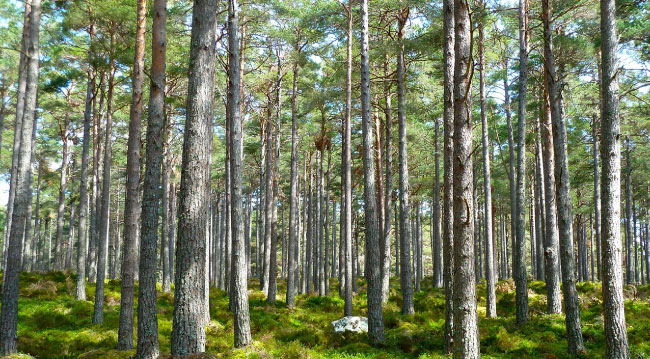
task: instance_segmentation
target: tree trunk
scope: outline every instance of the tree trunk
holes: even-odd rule
[[[205,243],[206,220],[208,213],[208,200],[205,195],[209,184],[209,162],[211,155],[212,129],[214,98],[215,49],[216,37],[215,14],[217,10],[217,0],[196,0],[193,7],[187,104],[187,114],[183,147],[182,167],[179,212],[177,259],[175,274],[174,313],[171,342],[171,354],[175,356],[202,353],[205,349],[204,295],[205,261],[206,252]],[[238,112],[239,105],[238,101],[234,106]]]
[[[403,39],[405,32],[405,26],[408,19],[409,12],[409,8],[403,8],[400,12],[398,19],[398,34],[399,48],[397,70],[398,100],[398,112],[399,134],[398,138],[399,146],[399,175],[400,231],[400,280],[403,299],[401,310],[402,314],[414,314],[413,291],[411,264],[411,237],[409,191],[408,156],[407,150],[406,125],[406,103],[404,48]]]
[[[592,118],[592,133],[593,147],[592,145],[594,166],[593,174],[594,178],[594,225],[593,229],[594,233],[594,239],[596,246],[596,257],[597,279],[600,281],[602,277],[601,272],[602,265],[601,264],[601,252],[600,248],[601,240],[601,208],[600,165],[599,147],[600,141],[598,137],[598,125],[596,117]]]
[[[166,21],[166,12],[167,0],[154,0],[153,9],[151,78],[146,139],[146,164],[143,187],[140,246],[139,273],[137,347],[136,355],[138,359],[155,359],[159,356],[158,336],[156,274],[157,270],[158,224],[158,214],[161,196],[161,169],[163,158],[163,130],[165,119],[165,104],[164,97],[165,93]],[[139,175],[139,158],[133,158],[136,166]],[[137,197],[137,182],[134,187]],[[139,140],[135,145],[139,148]],[[131,179],[130,171],[127,179]]]
[[[443,264],[440,219],[441,206],[440,205],[440,165],[439,160],[440,156],[439,145],[439,120],[435,120],[434,144],[435,152],[435,173],[432,208],[432,216],[431,220],[432,226],[431,234],[432,238],[433,279],[433,286],[440,289],[443,285]]]
[[[371,121],[370,80],[369,52],[368,39],[368,0],[361,0],[361,89],[363,148],[364,191],[365,230],[366,252],[369,272],[365,273],[368,284],[367,296],[368,316],[368,334],[371,341],[376,342],[384,342],[384,331],[382,307],[382,293],[381,270],[379,247],[380,235],[377,214],[377,206],[375,186],[375,172],[372,147],[374,141]]]
[[[462,0],[454,0],[455,32],[454,104],[454,135],[453,178],[454,256],[453,264],[454,268],[454,300],[454,345],[453,349],[454,357],[467,359],[480,357],[476,307],[476,288],[474,268],[473,203],[472,183],[473,171],[471,160],[472,148],[471,93],[471,44],[471,28],[469,3]]]
[[[352,276],[353,276],[352,235],[352,189],[351,166],[351,120],[352,102],[351,98],[352,88],[352,41],[353,23],[352,14],[353,0],[348,0],[347,13],[347,46],[346,69],[346,100],[343,134],[342,165],[342,211],[341,222],[342,230],[341,236],[344,254],[344,268],[340,268],[344,273],[344,295],[345,299],[344,310],[344,316],[352,316],[353,297]]]
[[[94,77],[91,70],[87,69],[87,89],[84,116],[82,158],[79,185],[79,212],[77,263],[77,275],[75,297],[78,300],[86,300],[86,294],[85,290],[86,284],[86,261],[88,237],[87,235],[88,231],[88,191],[87,187],[89,150],[90,146],[90,127],[92,111],[91,107],[94,88]],[[93,30],[92,24],[89,31],[89,36],[92,42]]]
[[[544,173],[542,147],[540,139],[542,135],[538,114],[536,117],[535,127],[537,135],[536,141],[535,170],[535,227],[537,242],[537,247],[536,252],[537,256],[536,265],[537,263],[536,279],[544,281],[545,279],[544,248],[546,228],[545,219],[546,214],[544,181]]]
[[[550,105],[553,128],[553,140],[555,160],[556,193],[557,197],[558,229],[560,240],[560,252],[564,299],[569,353],[574,354],[585,351],[580,321],[578,295],[575,284],[574,257],[571,216],[571,201],[567,152],[567,140],[565,124],[562,116],[560,91],[555,70],[555,64],[552,46],[551,11],[549,0],[543,0],[543,7],[544,37],[545,79],[548,84]]]
[[[626,251],[625,249],[626,257],[625,263],[626,269],[626,284],[633,284],[635,276],[636,269],[633,265],[632,253],[633,249],[632,232],[632,200],[631,177],[632,168],[631,170],[630,149],[630,140],[627,135],[625,138],[626,147],[625,152],[626,165],[625,176],[625,201],[626,205],[625,212],[625,241]]]
[[[243,233],[242,212],[242,149],[243,137],[242,132],[240,78],[243,74],[241,72],[239,51],[229,51],[228,61],[229,67],[229,94],[231,137],[230,147],[231,151],[230,163],[231,167],[231,215],[233,239],[232,262],[232,282],[231,294],[234,319],[234,347],[240,347],[248,345],[251,341],[246,265],[245,246]],[[238,31],[239,23],[239,5],[237,0],[228,0],[228,38],[229,50],[237,49],[240,44]],[[206,126],[211,125],[212,111],[209,112],[211,116],[206,118]],[[214,78],[214,58],[212,62],[210,77]],[[211,39],[215,41],[212,33]],[[206,55],[210,55],[209,51]]]
[[[389,62],[387,57],[384,58],[384,76],[386,77],[384,89],[385,106],[384,113],[385,117],[384,126],[385,131],[384,140],[384,153],[382,157],[384,158],[385,177],[384,200],[384,217],[382,242],[382,299],[385,304],[388,300],[390,291],[391,247],[392,222],[393,218],[392,205],[393,181],[392,136],[392,112],[391,95],[392,79],[388,81],[389,71]]]
[[[620,241],[620,154],[621,150],[620,136],[619,101],[617,74],[618,70],[617,59],[616,9],[614,0],[600,0],[601,20],[602,74],[601,99],[601,139],[602,143],[601,154],[603,165],[603,172],[601,192],[602,196],[602,251],[603,305],[606,352],[606,357],[610,359],[629,358],[630,354],[628,345],[626,324],[624,310],[623,283]]]
[[[443,256],[444,266],[443,275],[445,294],[445,353],[452,353],[454,340],[453,329],[453,315],[454,311],[453,300],[454,296],[453,273],[454,264],[453,235],[453,184],[454,180],[453,173],[453,155],[454,147],[453,143],[454,123],[454,78],[455,56],[455,5],[454,0],[443,0],[444,52],[443,56],[444,78],[443,82],[444,92],[443,125],[444,129],[443,146],[443,165],[444,169],[443,178],[442,231],[443,241]]]
[[[69,114],[66,110],[63,126],[61,128],[62,152],[62,160],[60,170],[60,182],[58,198],[57,215],[56,243],[57,253],[57,260],[56,267],[59,271],[63,268],[64,262],[63,250],[62,246],[63,240],[63,232],[65,212],[65,194],[67,187],[67,172],[69,159],[68,140],[69,118]]]
[[[485,257],[486,269],[485,273],[486,279],[486,316],[491,318],[496,316],[496,298],[494,278],[494,272],[492,240],[493,229],[492,218],[492,203],[491,184],[490,161],[489,153],[490,149],[488,134],[488,128],[486,102],[485,83],[485,58],[484,35],[484,30],[483,19],[479,23],[479,57],[480,79],[480,105],[481,111],[482,133],[483,176],[484,188],[485,243]]]
[[[27,71],[24,110],[20,135],[20,143],[16,175],[16,187],[14,208],[7,252],[7,262],[3,277],[0,323],[0,354],[11,354],[17,352],[17,331],[18,309],[19,276],[21,268],[21,246],[26,221],[30,220],[27,216],[31,201],[32,184],[29,177],[33,149],[32,145],[34,124],[37,118],[36,108],[37,102],[39,62],[39,35],[41,15],[41,0],[32,0],[31,5],[26,5],[26,12],[31,10],[29,21],[30,25],[26,48]]]
[[[559,257],[559,237],[557,225],[557,216],[555,186],[555,174],[554,170],[555,162],[552,129],[550,105],[547,89],[545,89],[543,99],[543,106],[542,117],[543,121],[539,126],[542,138],[542,154],[544,167],[543,172],[544,178],[543,182],[545,186],[544,192],[545,196],[545,233],[544,240],[545,278],[546,282],[548,313],[560,313],[562,309],[560,290]]]
[[[103,324],[104,292],[106,272],[106,259],[108,248],[108,242],[110,218],[109,212],[110,204],[110,195],[112,151],[112,111],[115,65],[111,55],[109,70],[106,123],[104,139],[103,180],[101,191],[101,206],[96,215],[99,227],[99,236],[96,237],[97,255],[97,271],[93,323],[98,324]],[[134,95],[141,92],[141,85],[139,91],[134,76]],[[128,349],[132,348],[133,334],[131,329],[129,340],[131,344]],[[129,133],[133,137],[133,128],[130,126]],[[141,17],[144,18],[146,9],[143,8]],[[114,42],[114,38],[111,33],[111,46]],[[142,36],[144,39],[144,25],[142,25]],[[139,177],[139,164],[136,171]],[[143,58],[144,54],[144,47],[141,51]],[[124,291],[121,298],[125,298]],[[139,148],[139,135],[138,137],[138,150]],[[132,327],[132,319],[129,323]],[[125,337],[117,335],[121,338]]]
[[[14,133],[12,157],[10,176],[10,184],[6,216],[5,227],[2,250],[2,260],[0,263],[0,268],[6,270],[7,266],[10,237],[17,184],[17,173],[19,166],[19,160],[22,123],[24,115],[25,99],[25,93],[27,86],[27,77],[29,62],[28,52],[30,44],[29,45],[30,27],[32,8],[31,3],[33,0],[24,1],[25,7],[22,36],[18,76],[16,91],[16,115],[14,125]],[[3,285],[7,276],[3,276]]]
[[[516,224],[513,228],[514,260],[514,273],[516,288],[516,321],[518,325],[522,325],[528,321],[529,317],[526,260],[526,251],[525,234],[526,230],[525,217],[526,212],[525,185],[525,140],[526,130],[525,126],[526,114],[526,98],[528,51],[528,0],[519,0],[519,92],[517,117],[518,121],[517,167],[516,180],[516,208],[515,212]]]

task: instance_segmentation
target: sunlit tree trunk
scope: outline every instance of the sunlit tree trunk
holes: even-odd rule
[[[600,0],[601,21],[600,25],[602,54],[601,119],[601,139],[602,143],[601,154],[603,166],[603,172],[601,192],[602,196],[602,254],[603,304],[606,357],[610,359],[625,359],[630,357],[627,335],[624,307],[620,231],[620,155],[621,149],[620,140],[619,100],[617,75],[618,69],[617,60],[616,5],[614,0]]]

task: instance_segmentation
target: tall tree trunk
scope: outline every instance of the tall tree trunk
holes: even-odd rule
[[[547,309],[548,313],[560,313],[562,309],[560,290],[559,257],[559,236],[557,224],[557,212],[555,188],[555,174],[554,170],[555,162],[552,129],[550,102],[547,89],[545,89],[543,99],[542,117],[543,121],[539,126],[542,138],[542,148],[544,184],[545,206],[546,211],[545,216],[544,254],[545,264],[544,263],[547,295]]]
[[[170,210],[170,197],[171,159],[171,134],[172,127],[170,122],[171,118],[171,114],[165,114],[162,137],[163,144],[162,177],[162,195],[161,202],[162,210],[161,237],[160,248],[162,267],[162,290],[165,292],[171,292],[171,278],[169,244],[170,227],[170,223],[174,217]],[[161,5],[161,20],[164,16],[166,20],[166,3],[163,8]],[[165,35],[161,28],[160,36]]]
[[[399,48],[397,70],[398,100],[398,112],[399,134],[398,138],[399,146],[399,180],[400,226],[400,260],[401,264],[400,273],[400,279],[402,295],[403,297],[401,310],[402,314],[414,314],[413,291],[411,264],[411,228],[410,223],[409,184],[408,161],[406,129],[406,102],[404,48],[403,39],[405,32],[405,27],[409,14],[409,7],[401,9],[398,19],[398,34]]]
[[[231,140],[230,144],[231,152],[230,162],[232,179],[231,184],[231,209],[232,231],[233,235],[231,295],[234,320],[234,347],[240,347],[248,345],[251,341],[250,323],[247,287],[247,281],[245,247],[243,232],[242,213],[242,145],[243,141],[241,111],[241,81],[240,51],[229,51],[228,61],[229,67],[229,93]],[[237,49],[240,44],[238,31],[239,23],[239,5],[237,0],[228,0],[228,41],[230,50]],[[212,62],[210,77],[214,78],[214,58]],[[212,116],[206,118],[206,125],[210,125]],[[215,41],[212,33],[211,39]],[[208,56],[212,53],[208,52]]]
[[[111,167],[112,159],[112,110],[115,66],[113,58],[111,54],[109,70],[106,123],[104,138],[103,181],[101,188],[101,206],[96,215],[99,227],[99,236],[96,237],[97,255],[97,271],[93,319],[93,323],[98,324],[103,324],[104,295],[106,271],[106,260],[108,248],[108,242],[110,218],[109,210],[110,204]],[[139,91],[134,76],[134,95],[139,92],[141,95],[141,86]],[[132,331],[129,337],[131,345],[128,349],[132,348],[133,336]],[[144,18],[146,9],[146,5],[142,5],[145,9],[142,9],[142,18]],[[114,35],[111,33],[111,45],[114,45]],[[142,36],[144,39],[144,25],[142,25]],[[129,129],[130,136],[135,135],[131,132],[133,128]],[[143,58],[144,54],[144,47],[141,51]],[[139,164],[136,170],[139,176]],[[138,137],[138,150],[139,148],[139,135]],[[125,298],[123,292],[121,298]]]
[[[535,223],[535,227],[537,242],[537,247],[536,252],[537,256],[536,265],[537,263],[536,280],[545,280],[544,248],[546,228],[545,219],[546,214],[544,180],[544,173],[542,147],[540,138],[542,136],[540,124],[540,115],[536,116],[535,126],[537,137],[535,141],[536,145],[535,166]],[[546,99],[545,94],[540,97]]]
[[[384,331],[382,307],[382,293],[381,270],[379,247],[380,235],[377,214],[377,206],[375,186],[375,172],[372,147],[373,142],[373,135],[370,112],[371,108],[369,52],[368,37],[368,0],[361,0],[360,8],[361,16],[361,91],[363,146],[364,190],[365,230],[366,252],[369,272],[365,273],[368,284],[367,296],[368,316],[368,334],[371,341],[376,342],[384,342]]]
[[[525,173],[526,99],[528,53],[528,0],[519,0],[519,64],[518,109],[517,113],[518,121],[517,130],[518,134],[517,157],[516,190],[516,224],[513,228],[514,257],[515,261],[513,266],[516,286],[516,321],[519,326],[525,323],[529,320],[527,279],[525,234],[526,230],[525,217],[526,212],[525,185]]]
[[[352,12],[353,0],[348,0],[347,13],[347,46],[346,69],[346,101],[343,130],[342,169],[342,211],[341,222],[342,230],[341,236],[344,254],[344,263],[345,269],[341,268],[344,273],[344,295],[345,299],[344,310],[344,316],[352,316],[352,302],[353,292],[352,275],[353,266],[352,245],[352,189],[351,166],[351,120],[352,102],[351,98],[352,90],[352,39],[353,25]]]
[[[443,120],[444,133],[443,142],[443,165],[444,169],[443,178],[442,232],[443,240],[443,256],[444,266],[443,275],[445,294],[445,352],[449,354],[453,349],[454,338],[453,331],[453,315],[454,311],[453,300],[454,296],[453,273],[454,264],[453,215],[453,157],[454,147],[453,143],[454,123],[454,78],[455,56],[455,0],[443,0],[444,53],[443,58],[444,75],[443,86],[444,97]]]
[[[59,271],[63,268],[64,262],[63,250],[62,246],[63,240],[63,232],[65,212],[65,193],[67,189],[67,173],[69,158],[68,142],[69,118],[69,114],[66,110],[63,125],[60,129],[62,142],[62,160],[60,170],[60,182],[58,198],[57,215],[56,246],[60,253],[57,252],[57,260],[56,267]]]
[[[600,140],[598,136],[598,124],[595,115],[592,121],[592,136],[593,144],[592,148],[593,152],[594,169],[593,173],[594,179],[594,225],[593,229],[594,233],[594,239],[596,246],[596,256],[597,278],[600,281],[602,277],[601,272],[601,252],[600,248],[601,240],[601,202],[600,169],[600,161],[599,148]]]
[[[202,353],[205,349],[204,302],[205,268],[204,264],[206,253],[205,242],[206,220],[208,213],[208,199],[206,193],[209,183],[209,164],[212,139],[212,124],[214,112],[214,91],[216,24],[217,0],[194,0],[191,37],[187,105],[187,114],[183,147],[181,185],[179,203],[179,228],[175,277],[174,310],[171,343],[171,354],[175,356]],[[234,106],[238,111],[239,105],[238,101]]]
[[[19,154],[17,163],[15,200],[7,252],[7,262],[3,276],[2,295],[0,314],[0,354],[11,354],[17,352],[17,332],[19,277],[21,269],[21,245],[26,222],[30,220],[27,216],[31,201],[32,184],[29,177],[31,167],[33,131],[36,119],[39,63],[39,35],[41,15],[41,0],[32,0],[31,5],[26,5],[26,11],[31,10],[29,21],[30,24],[26,57],[27,63],[27,71],[24,108],[20,138]]]
[[[141,214],[141,224],[139,271],[137,348],[136,355],[137,359],[155,359],[159,356],[158,338],[156,274],[157,270],[158,224],[158,214],[161,196],[161,169],[163,158],[163,130],[165,119],[165,103],[164,99],[166,78],[165,74],[166,46],[166,12],[167,0],[154,0],[153,9],[151,77],[146,140],[146,165],[144,178]],[[137,183],[134,191],[137,195]],[[139,160],[134,162],[139,166]],[[129,180],[132,178],[129,172]],[[139,150],[139,140],[137,144]]]
[[[27,78],[29,62],[28,52],[29,50],[29,40],[31,24],[32,5],[31,4],[33,0],[27,0],[23,2],[25,7],[23,22],[22,38],[19,65],[18,77],[16,89],[16,113],[14,125],[14,133],[10,179],[10,184],[6,215],[6,219],[2,250],[2,260],[0,263],[0,268],[7,270],[8,252],[12,223],[15,197],[17,186],[17,173],[19,166],[20,143],[21,137],[22,123],[24,115],[25,99],[25,93],[27,86]],[[3,285],[7,276],[3,276]]]
[[[625,234],[626,258],[625,262],[626,270],[626,284],[633,284],[635,276],[636,269],[633,265],[632,253],[633,249],[632,232],[632,198],[631,171],[632,173],[630,154],[630,141],[629,136],[625,136],[625,142],[626,146],[625,153],[626,164],[625,177]]]
[[[601,139],[602,143],[601,154],[603,165],[603,172],[601,192],[602,196],[602,253],[603,303],[606,355],[610,359],[622,359],[630,357],[624,309],[623,286],[623,278],[621,269],[620,226],[620,154],[621,150],[620,136],[619,101],[617,74],[618,70],[617,57],[616,9],[614,0],[600,0],[601,20],[600,26],[601,34],[602,60],[601,113]]]
[[[494,278],[493,250],[492,246],[493,242],[492,237],[493,232],[492,215],[492,204],[490,163],[490,159],[489,155],[490,147],[488,135],[488,128],[486,102],[485,83],[485,56],[484,33],[484,20],[479,21],[479,58],[480,80],[480,102],[482,129],[482,139],[483,171],[484,193],[485,236],[485,257],[486,269],[485,273],[486,279],[486,317],[496,317],[496,298]]]
[[[138,227],[141,213],[139,189],[140,175],[141,118],[143,109],[142,98],[144,75],[144,64],[146,17],[146,0],[138,0],[138,6],[134,63],[132,74],[133,89],[131,101],[129,125],[129,135],[127,153],[127,176],[124,218],[125,222],[124,235],[124,253],[122,259],[122,286],[120,312],[120,322],[118,334],[118,350],[128,350],[133,348],[134,284],[138,254],[138,244],[139,238]],[[106,168],[110,172],[110,162]]]
[[[433,278],[433,286],[440,289],[443,285],[443,268],[442,245],[440,218],[441,207],[440,202],[440,168],[439,133],[439,129],[440,121],[436,119],[435,124],[434,140],[435,156],[434,192],[432,206],[432,219],[431,217],[432,228],[431,232],[432,240]]]
[[[454,307],[454,358],[461,359],[480,358],[480,353],[476,307],[476,287],[474,271],[473,209],[472,186],[473,170],[471,161],[472,147],[471,94],[471,28],[469,3],[465,0],[454,0],[455,32],[454,104],[454,138],[453,175],[454,245],[454,297],[453,301]]]
[[[573,354],[585,351],[580,321],[578,295],[575,282],[574,257],[571,216],[571,201],[567,152],[567,140],[565,124],[562,116],[560,91],[555,69],[555,63],[552,45],[551,12],[549,0],[543,0],[544,46],[545,68],[545,78],[548,84],[552,124],[553,124],[553,140],[555,160],[556,192],[557,198],[558,228],[560,240],[560,253],[564,300],[566,316],[565,320],[567,331],[569,353]]]
[[[88,165],[90,142],[90,127],[92,111],[92,100],[94,89],[94,76],[90,67],[87,71],[87,88],[84,115],[82,155],[82,159],[79,184],[79,208],[78,212],[79,216],[78,229],[77,272],[77,276],[75,294],[75,299],[80,300],[86,300],[86,295],[85,289],[86,285],[86,267],[88,236],[87,237],[88,229],[88,180]],[[93,26],[91,25],[89,32],[90,41],[92,41],[93,33]]]

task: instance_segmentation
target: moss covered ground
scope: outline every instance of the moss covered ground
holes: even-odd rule
[[[248,348],[232,350],[233,330],[232,316],[228,309],[228,300],[223,291],[212,289],[210,301],[211,322],[207,330],[207,354],[201,358],[276,358],[295,359],[322,358],[340,359],[391,358],[443,358],[444,308],[444,292],[430,287],[430,280],[426,280],[422,291],[415,295],[415,315],[405,316],[400,314],[401,296],[396,282],[392,283],[390,299],[384,308],[386,340],[382,347],[371,346],[364,335],[339,335],[332,332],[330,323],[342,316],[344,302],[337,294],[336,283],[332,281],[332,296],[299,295],[295,311],[284,308],[285,282],[279,282],[278,302],[268,305],[255,280],[251,280],[249,292],[252,328],[254,343]],[[97,325],[91,324],[93,301],[78,301],[73,298],[75,275],[57,272],[45,274],[24,273],[21,277],[19,312],[19,352],[29,354],[10,358],[130,358],[135,352],[115,352],[119,316],[120,282],[107,281],[105,304],[105,324]],[[485,318],[485,286],[478,287],[481,351],[484,358],[568,358],[563,315],[545,315],[546,300],[544,282],[529,282],[531,321],[520,329],[515,326],[514,283],[504,280],[497,285],[497,319]],[[633,358],[650,358],[650,286],[625,288],[629,340]],[[578,287],[581,299],[581,315],[587,353],[583,358],[599,358],[604,356],[604,342],[601,289],[598,283],[581,283]],[[173,294],[160,292],[158,298],[161,358],[169,358],[173,305]],[[354,300],[355,315],[365,315],[366,305],[365,283],[360,279],[360,289]],[[94,285],[87,286],[87,298],[94,299]]]

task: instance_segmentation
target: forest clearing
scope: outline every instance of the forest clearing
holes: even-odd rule
[[[650,0],[260,0],[0,0],[0,358],[156,359],[257,358],[604,358],[611,359],[650,358]]]

